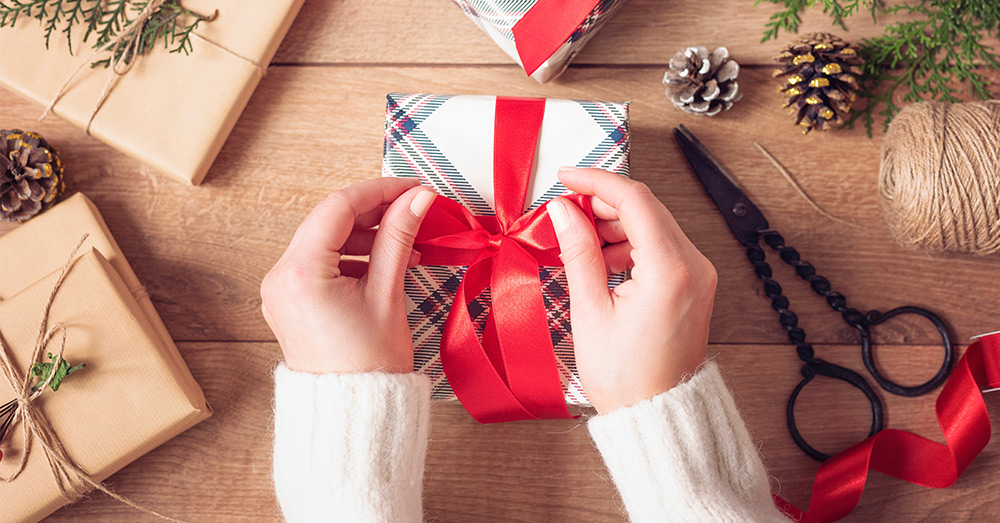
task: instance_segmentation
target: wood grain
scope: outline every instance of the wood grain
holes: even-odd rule
[[[275,63],[454,64],[514,64],[453,2],[439,0],[416,0],[405,2],[386,0],[337,0],[321,2],[307,2],[274,59]],[[775,40],[760,44],[768,17],[779,9],[773,4],[754,5],[753,0],[718,0],[708,3],[698,0],[630,0],[601,30],[573,62],[586,65],[663,64],[678,50],[691,45],[726,46],[741,64],[768,64],[781,47],[797,36],[783,33]],[[876,25],[868,14],[863,13],[848,20],[849,34],[856,41],[881,34],[882,24],[906,19],[901,15],[884,15]],[[800,33],[818,31],[845,33],[817,8],[803,12]],[[510,73],[510,81],[533,82],[522,74]]]
[[[621,502],[582,421],[566,420],[479,425],[455,402],[435,402],[432,407],[432,430],[425,477],[425,510],[429,522],[497,521],[530,522],[547,521],[622,521]],[[114,489],[132,499],[191,522],[276,520],[279,516],[270,480],[272,371],[281,355],[275,343],[182,343],[181,350],[216,411],[214,417],[136,461],[111,478]],[[774,488],[795,504],[806,507],[817,464],[801,453],[788,437],[784,422],[784,400],[799,378],[799,362],[786,346],[718,345],[709,349],[720,365],[771,474]],[[981,521],[1000,511],[1000,500],[992,493],[1000,489],[1000,478],[994,473],[1000,450],[991,444],[953,487],[940,490],[924,489],[873,472],[860,505],[850,519],[856,521]],[[864,437],[869,420],[863,396],[840,384],[818,382],[805,389],[798,414],[803,433],[818,447],[834,452]],[[933,397],[908,399],[882,394],[888,414],[888,425],[941,440],[933,410]],[[50,521],[154,522],[108,498],[98,495],[59,511]],[[913,346],[908,354],[895,353],[886,365],[916,377],[925,371],[918,356],[933,348]],[[816,349],[827,360],[861,370],[857,347],[823,345]],[[987,407],[996,412],[1000,407],[999,396],[987,395]]]
[[[97,203],[176,339],[194,341],[262,341],[274,339],[259,314],[258,283],[283,250],[302,217],[330,191],[379,174],[385,93],[392,91],[459,93],[500,92],[511,95],[631,100],[632,174],[648,184],[669,208],[692,241],[714,262],[721,276],[711,337],[714,343],[784,343],[784,335],[742,251],[673,142],[671,128],[683,122],[726,164],[788,242],[860,310],[914,304],[940,312],[951,324],[957,340],[997,329],[994,311],[1000,306],[1000,280],[986,276],[1000,270],[1000,257],[923,254],[893,245],[880,216],[876,191],[879,139],[868,140],[861,130],[802,136],[781,110],[766,71],[744,70],[745,98],[730,111],[710,121],[684,114],[669,106],[661,92],[659,68],[640,67],[626,71],[602,68],[570,69],[563,85],[511,84],[507,67],[277,67],[265,78],[202,187],[188,187],[170,181],[55,119],[36,124],[37,106],[15,96],[0,109],[0,126],[35,128],[62,148],[71,189],[85,192]],[[771,254],[770,259],[811,341],[822,343],[854,343],[856,333]],[[752,145],[756,139],[786,163],[805,189],[827,210],[861,226],[858,230],[825,220],[810,208]],[[933,343],[933,331],[919,324],[904,323],[877,330],[879,341],[890,344]]]
[[[279,518],[270,483],[271,370],[281,355],[259,313],[258,281],[278,258],[302,217],[330,191],[380,174],[384,95],[391,91],[498,94],[631,101],[632,176],[650,185],[695,243],[716,264],[720,278],[711,336],[712,346],[772,474],[776,491],[805,507],[817,465],[793,446],[784,424],[784,403],[799,377],[799,365],[740,248],[673,143],[670,129],[683,122],[718,156],[786,238],[859,309],[921,304],[944,315],[959,346],[971,335],[997,329],[995,312],[1000,304],[999,258],[909,252],[893,244],[881,219],[875,190],[881,141],[858,130],[802,136],[779,106],[766,64],[790,34],[763,45],[757,42],[773,7],[744,0],[630,0],[557,81],[544,87],[529,79],[450,1],[310,0],[304,8],[202,187],[176,184],[55,118],[37,124],[38,106],[0,89],[0,127],[37,129],[62,150],[71,189],[83,191],[96,201],[216,410],[216,416],[114,475],[111,484],[128,497],[189,521],[267,521]],[[621,521],[620,501],[581,422],[564,420],[479,426],[455,403],[433,406],[433,431],[427,465],[425,507],[430,521]],[[997,446],[991,444],[952,489],[928,490],[873,473],[853,520],[989,520],[1000,511]],[[691,44],[726,45],[744,67],[740,80],[746,96],[733,110],[710,120],[682,114],[667,103],[660,82],[665,61],[678,49]],[[836,451],[863,437],[870,416],[862,395],[836,382],[808,387],[797,412],[805,436],[822,450]],[[774,269],[821,358],[862,370],[855,333],[772,254]],[[878,364],[893,378],[913,385],[931,376],[941,356],[930,328],[906,323],[878,329]],[[904,399],[884,395],[889,425],[940,439],[931,397]],[[56,513],[52,521],[144,521],[141,516],[99,495]],[[845,227],[818,216],[753,147],[756,139],[786,164],[808,193],[829,211],[861,227]],[[881,32],[862,15],[850,21],[851,31],[833,30],[855,40]],[[827,19],[815,9],[806,15],[802,30],[831,30]],[[1000,409],[996,396],[986,397],[989,409]]]

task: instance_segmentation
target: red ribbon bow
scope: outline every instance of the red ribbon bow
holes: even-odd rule
[[[600,0],[539,0],[512,28],[517,52],[523,67],[529,76],[533,73],[566,42],[600,2]]]
[[[979,338],[969,346],[936,400],[935,411],[947,444],[938,443],[909,432],[895,429],[886,429],[827,460],[820,466],[814,483],[808,513],[801,511],[780,497],[774,496],[778,507],[796,520],[812,523],[836,521],[848,515],[859,502],[870,469],[919,485],[932,488],[946,488],[953,484],[988,443],[991,435],[990,419],[980,390],[1000,387],[1000,333]]]
[[[545,100],[497,97],[494,130],[494,187],[496,216],[475,217],[461,205],[439,195],[425,217],[416,238],[415,247],[421,254],[420,263],[426,265],[468,265],[444,326],[440,351],[442,365],[453,391],[472,416],[481,423],[547,418],[569,418],[562,388],[562,381],[551,338],[538,270],[539,266],[560,266],[558,243],[547,214],[547,204],[523,214],[538,136],[545,108]],[[488,287],[491,293],[491,306],[481,341],[469,314],[468,305]],[[581,207],[593,221],[589,200],[578,194],[567,198]]]

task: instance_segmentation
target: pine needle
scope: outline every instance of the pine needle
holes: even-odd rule
[[[933,100],[955,103],[961,101],[961,85],[966,85],[970,97],[986,100],[994,98],[990,72],[1000,72],[1000,57],[994,50],[1000,30],[1000,3],[996,0],[909,0],[896,5],[886,6],[882,0],[756,0],[755,5],[767,3],[780,5],[779,11],[773,14],[766,26],[762,41],[777,38],[781,31],[798,32],[801,11],[819,5],[832,19],[832,24],[845,29],[845,19],[867,9],[875,21],[880,14],[905,14],[909,20],[888,24],[881,36],[863,40],[859,56],[865,60],[859,97],[866,102],[859,109],[855,109],[845,125],[851,128],[860,119],[870,138],[876,115],[881,116],[884,129],[901,109],[899,102],[915,102]]]
[[[150,0],[0,0],[0,29],[14,26],[20,17],[34,18],[42,25],[47,50],[50,46],[51,38],[57,31],[65,35],[72,55],[72,31],[80,25],[85,31],[82,42],[89,42],[92,36],[96,38],[91,47],[96,51],[106,51],[105,46],[130,27],[135,15],[143,11]],[[134,37],[138,39],[138,46],[126,45],[120,46],[112,57],[92,63],[94,67],[102,66],[107,67],[114,63],[128,64],[136,56],[146,54],[159,43],[173,53],[190,53],[193,48],[191,40],[192,34],[201,22],[212,20],[216,15],[206,16],[184,8],[180,4],[180,0],[166,0],[148,19]]]

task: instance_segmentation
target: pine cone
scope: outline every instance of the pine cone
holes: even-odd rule
[[[62,191],[64,187],[62,176],[63,168],[58,152],[52,147],[38,134],[16,130],[1,130],[0,135],[0,219],[7,221],[24,221],[50,206]]]
[[[781,66],[774,71],[774,77],[787,77],[777,90],[788,97],[784,107],[796,116],[796,124],[803,126],[803,135],[813,129],[828,130],[833,126],[842,124],[849,114],[859,86],[856,77],[862,73],[861,66],[864,62],[858,55],[858,47],[830,33],[812,33],[804,36],[783,49],[775,59]]]
[[[667,86],[666,93],[668,97],[675,106],[689,113],[711,116],[730,108],[742,95],[736,80],[739,72],[739,64],[730,59],[728,51],[725,47],[719,47],[709,54],[705,46],[682,49],[669,61],[669,67],[662,82]]]

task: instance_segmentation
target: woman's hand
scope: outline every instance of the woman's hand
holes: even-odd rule
[[[296,232],[288,248],[261,283],[262,312],[280,345],[288,366],[292,370],[319,374],[328,373],[366,372],[378,370],[402,373],[413,371],[413,356],[411,335],[406,321],[403,290],[404,271],[419,260],[419,254],[412,249],[413,239],[436,194],[413,179],[379,178],[333,192],[308,215]],[[342,255],[370,255],[370,261],[342,259]]]
[[[598,169],[564,169],[559,171],[559,178],[566,187],[578,193],[591,196],[597,224],[596,232],[580,209],[571,203],[557,199],[547,206],[559,241],[571,298],[571,318],[577,368],[585,391],[598,413],[604,413],[648,399],[674,387],[687,375],[694,373],[705,357],[717,278],[714,267],[687,238],[669,212],[644,184]],[[632,267],[631,279],[609,292],[606,275],[622,271]]]

